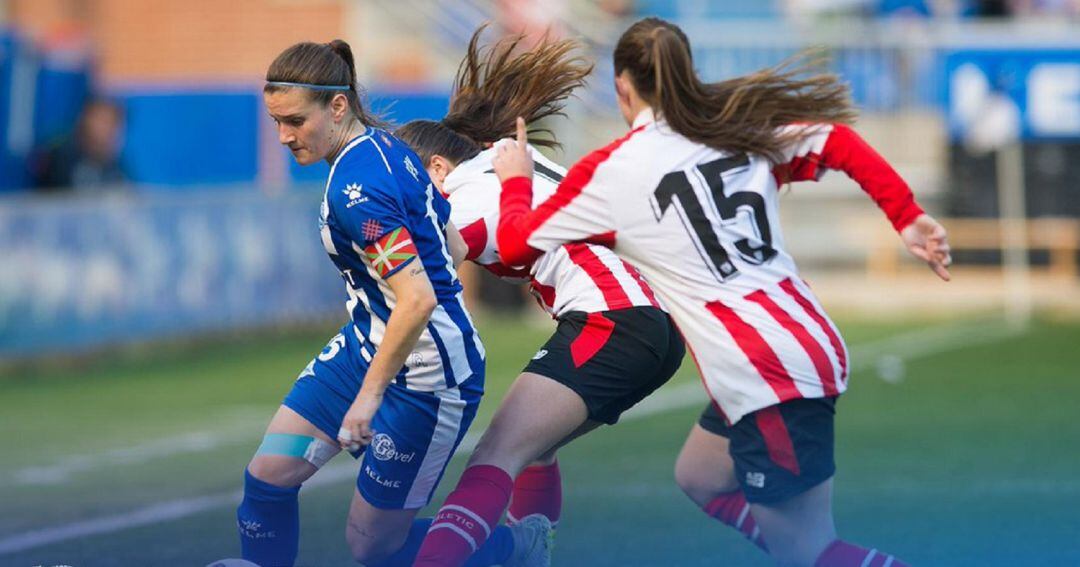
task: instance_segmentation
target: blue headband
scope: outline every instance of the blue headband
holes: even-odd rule
[[[266,84],[275,86],[296,87],[309,88],[307,89],[318,90],[347,91],[352,90],[352,87],[347,85],[320,85],[304,83],[287,82],[279,81],[270,81]]]

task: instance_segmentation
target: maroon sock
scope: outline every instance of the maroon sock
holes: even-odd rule
[[[489,465],[476,465],[466,469],[455,489],[448,497],[434,518],[415,560],[414,567],[460,567],[475,551],[481,547],[497,524],[509,501],[513,484],[513,480],[508,473],[497,467]]]
[[[819,556],[815,563],[815,567],[909,567],[909,565],[891,555],[879,551],[875,549],[866,549],[837,539]]]
[[[751,513],[750,506],[740,489],[732,492],[721,494],[705,505],[703,509],[710,516],[729,526],[733,527],[740,532],[749,540],[763,550],[767,550],[755,520]]]
[[[508,522],[513,523],[531,514],[541,514],[547,517],[553,525],[557,525],[561,514],[562,495],[561,486],[561,478],[557,460],[549,465],[537,465],[526,468],[517,476],[514,482],[512,495],[507,516]]]

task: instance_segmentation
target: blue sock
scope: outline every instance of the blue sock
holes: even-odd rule
[[[298,554],[299,530],[299,510],[298,497],[299,487],[278,487],[257,479],[245,469],[244,497],[236,512],[243,559],[254,562],[262,567],[292,567]]]
[[[503,564],[509,557],[513,549],[513,539],[509,528],[505,526],[497,526],[492,534],[476,553],[471,556],[465,564],[465,567],[486,567]],[[432,518],[414,519],[407,539],[401,548],[392,555],[377,563],[372,564],[368,567],[411,567],[423,540],[432,522]]]

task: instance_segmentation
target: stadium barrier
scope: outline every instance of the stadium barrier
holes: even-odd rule
[[[84,350],[114,343],[155,339],[192,332],[237,329],[256,325],[297,323],[341,315],[344,296],[339,280],[319,242],[317,220],[320,189],[309,187],[271,197],[249,188],[176,193],[117,194],[48,199],[8,196],[0,202],[0,359]]]

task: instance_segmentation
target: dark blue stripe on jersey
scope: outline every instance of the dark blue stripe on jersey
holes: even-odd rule
[[[446,382],[447,388],[455,387],[457,383],[452,366],[450,357],[443,340],[436,330],[434,324],[429,321],[427,328],[436,346],[443,364],[444,378]]]

